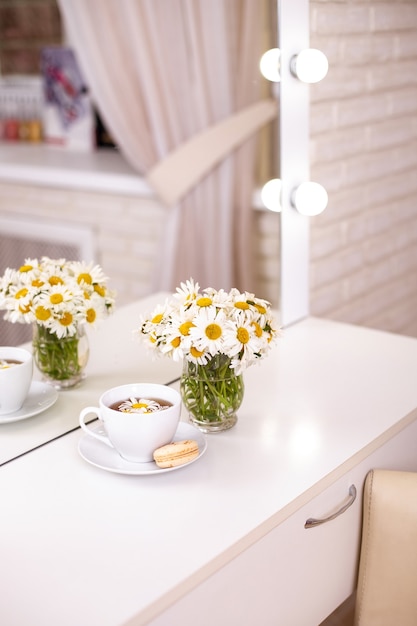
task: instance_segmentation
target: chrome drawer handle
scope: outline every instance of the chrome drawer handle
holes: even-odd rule
[[[333,514],[325,518],[320,519],[314,518],[308,518],[305,523],[304,528],[308,529],[330,521],[334,519],[342,514],[352,505],[356,498],[357,492],[356,488],[354,484],[352,484],[349,489],[349,498],[348,502],[337,511]]]

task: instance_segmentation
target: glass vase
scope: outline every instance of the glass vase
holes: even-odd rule
[[[77,327],[77,331],[72,337],[58,338],[56,334],[52,333],[46,328],[38,324],[33,325],[33,338],[32,342],[34,361],[44,380],[58,389],[67,389],[78,385],[85,376],[84,370],[87,364],[89,355],[89,347],[87,334],[83,325]]]
[[[233,427],[237,421],[237,411],[242,402],[244,393],[244,384],[242,374],[238,375],[230,367],[230,358],[222,354],[214,356],[206,365],[198,365],[184,359],[183,371],[180,383],[180,391],[183,403],[189,414],[190,421],[202,431],[208,433],[222,431]]]

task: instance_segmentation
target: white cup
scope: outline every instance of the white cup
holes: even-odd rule
[[[31,352],[25,349],[11,346],[0,347],[0,415],[4,415],[18,411],[23,405],[29,391],[32,379],[33,371],[33,358]]]
[[[88,435],[115,449],[122,458],[131,462],[145,463],[153,460],[153,452],[157,448],[171,442],[175,434],[180,420],[181,406],[181,397],[177,391],[165,385],[149,383],[133,383],[116,387],[106,391],[100,398],[98,407],[91,406],[85,408],[81,411],[79,419],[81,427]],[[132,397],[137,399],[158,400],[171,404],[166,408],[149,413],[135,413],[123,412],[110,407],[117,403],[121,403]],[[106,435],[97,432],[88,426],[85,422],[86,417],[91,414],[95,414],[103,424]]]

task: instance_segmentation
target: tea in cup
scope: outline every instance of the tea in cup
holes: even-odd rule
[[[28,394],[32,380],[33,370],[33,360],[31,352],[22,348],[10,346],[0,347],[0,415],[4,415],[15,412],[21,409]]]
[[[181,405],[181,397],[177,391],[165,385],[150,383],[133,383],[116,387],[106,391],[99,399],[99,407],[90,406],[83,409],[79,417],[81,428],[89,435],[97,439],[104,444],[115,449],[121,457],[130,462],[144,463],[153,461],[153,453],[155,449],[172,441],[180,421]],[[85,419],[91,414],[96,415],[102,423],[106,434],[100,434],[87,425]]]

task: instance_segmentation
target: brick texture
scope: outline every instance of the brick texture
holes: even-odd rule
[[[311,178],[323,184],[329,192],[329,205],[324,213],[311,221],[311,314],[405,334],[417,337],[417,4],[415,0],[390,2],[382,0],[364,0],[328,1],[312,0],[310,4],[311,46],[323,50],[329,58],[329,74],[322,82],[311,87]]]
[[[95,261],[102,265],[104,271],[110,278],[110,286],[117,291],[117,305],[123,305],[152,292],[153,269],[160,260],[161,252],[160,239],[167,210],[154,199],[120,195],[111,193],[88,192],[10,183],[0,183],[0,217],[22,221],[38,219],[46,224],[64,222],[71,225],[88,227],[93,233],[97,253]],[[278,304],[279,247],[279,214],[256,210],[255,215],[257,295],[271,300],[276,308]]]
[[[45,46],[62,44],[62,29],[59,11],[55,0],[1,0],[0,5],[0,70],[3,75],[16,74],[23,74],[30,75],[39,73],[40,50]]]

